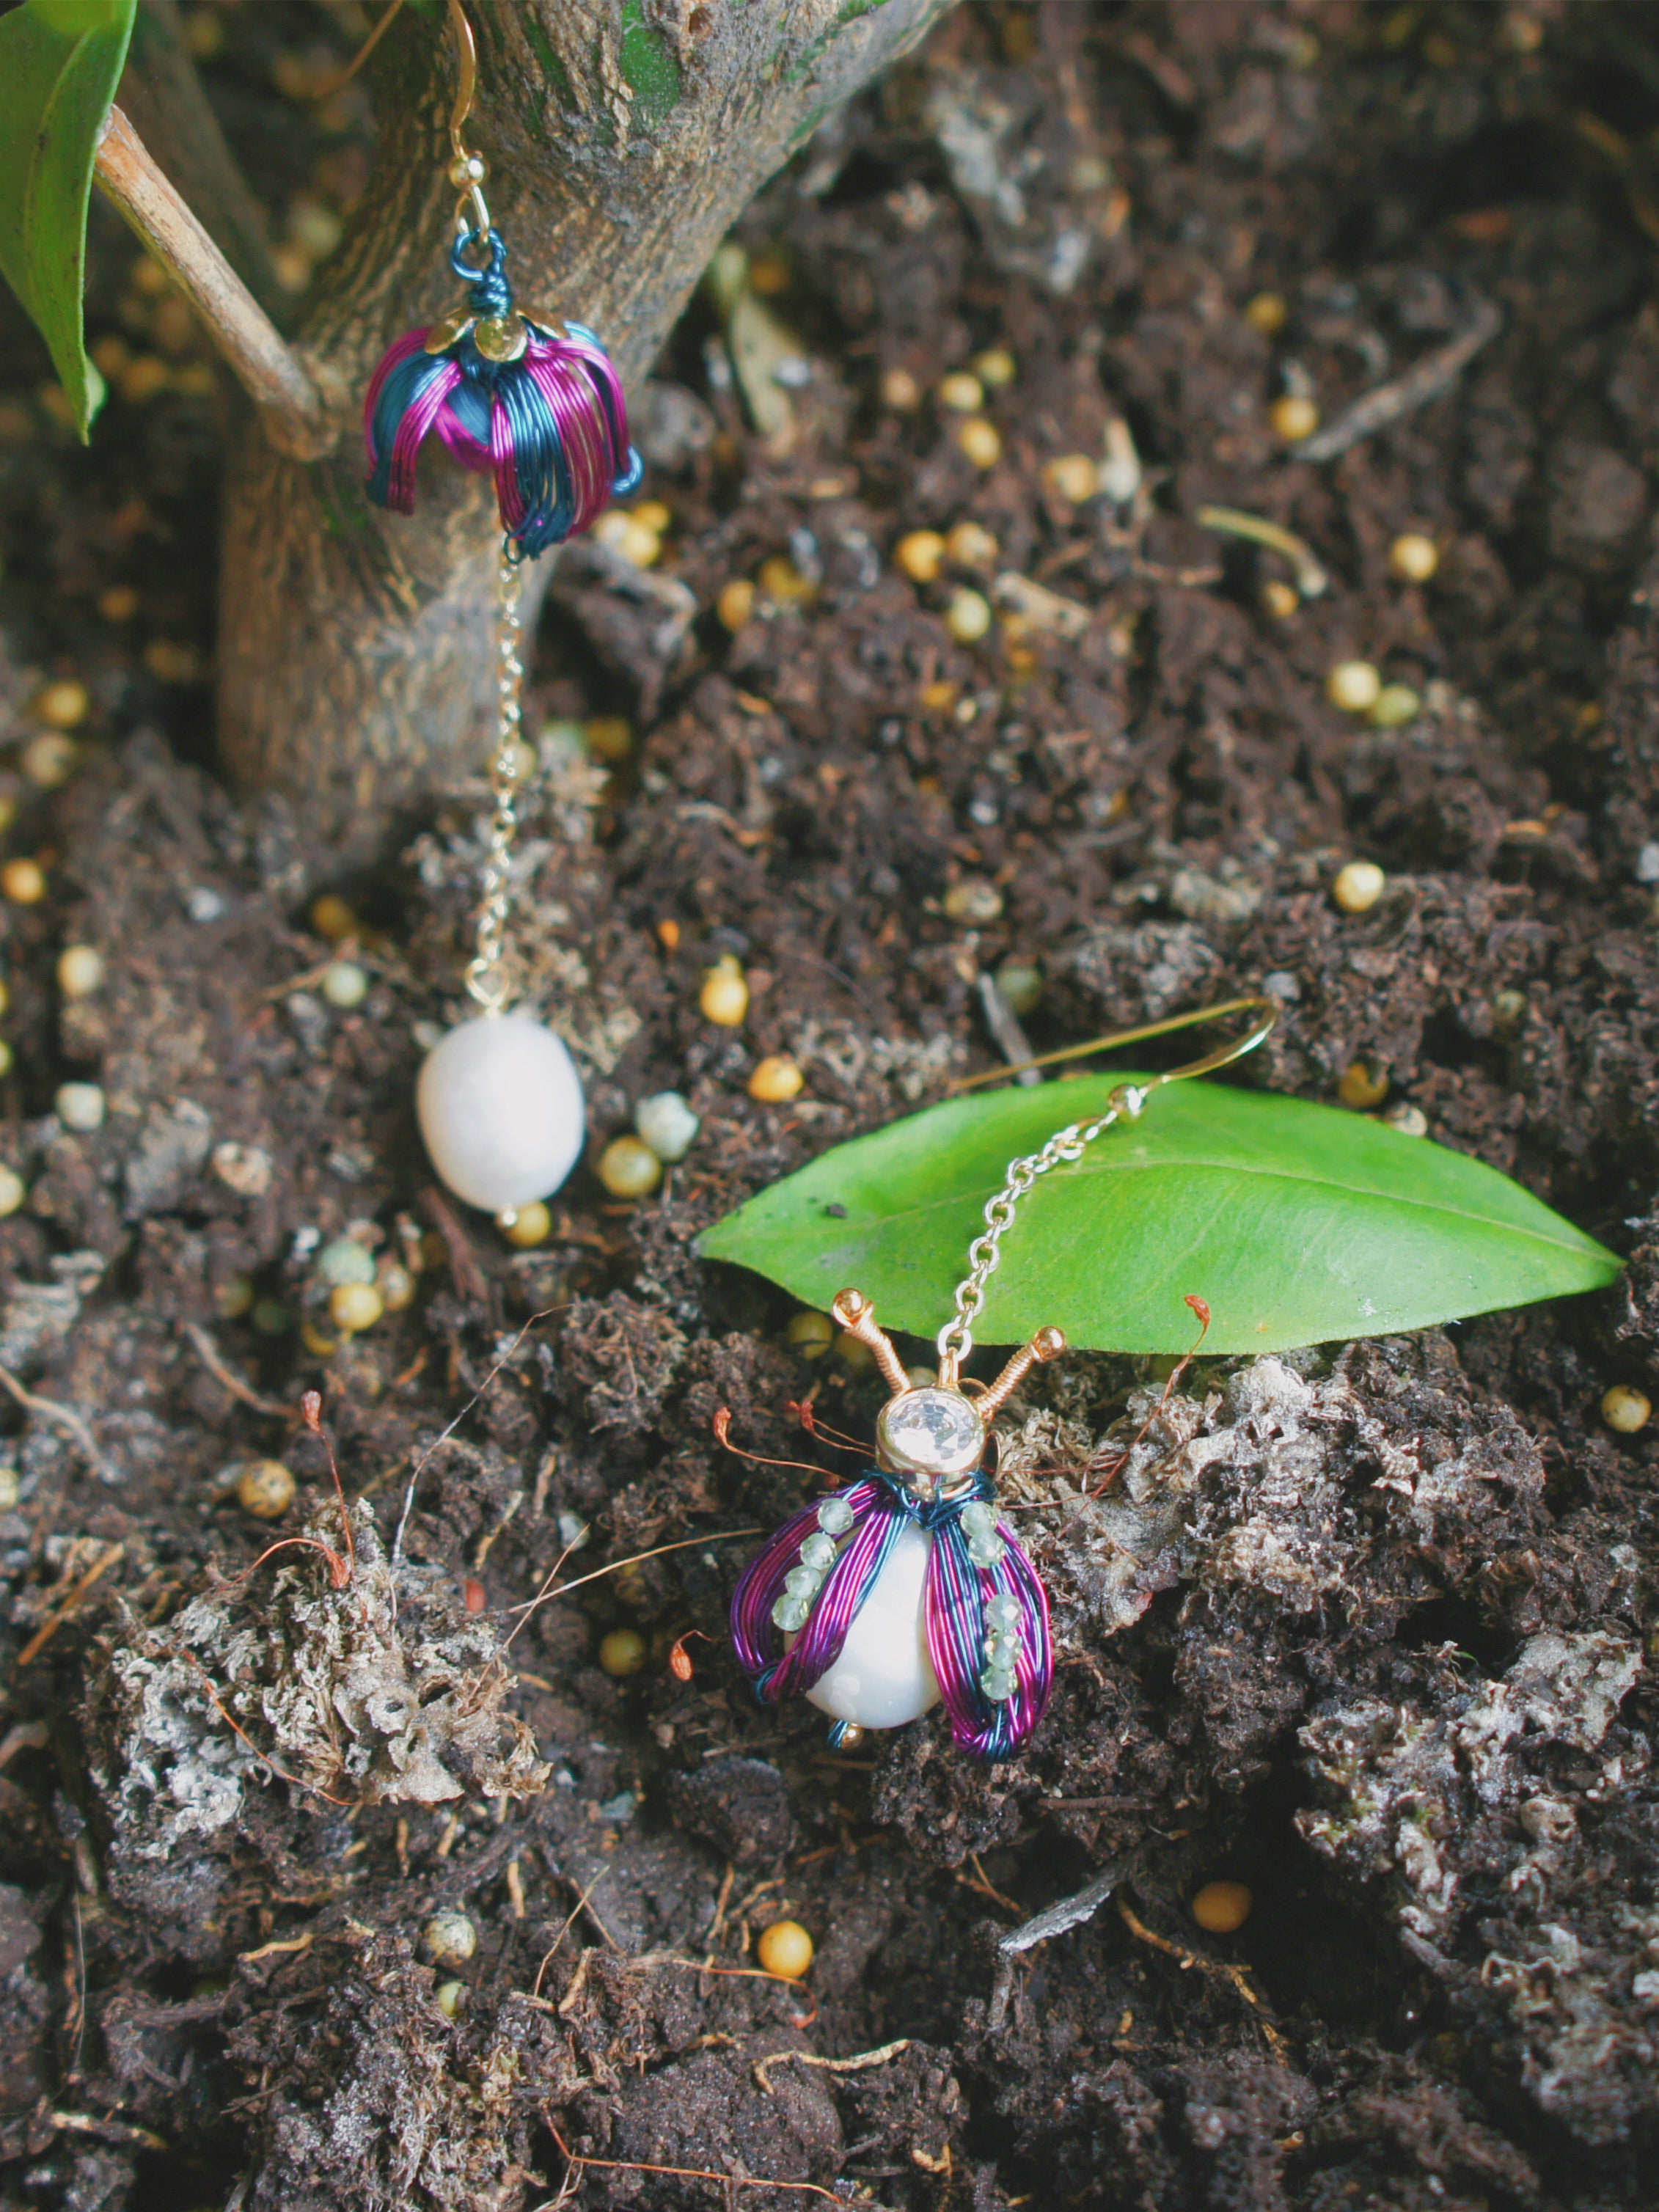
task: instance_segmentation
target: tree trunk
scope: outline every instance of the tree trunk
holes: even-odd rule
[[[454,62],[438,17],[408,13],[375,58],[381,137],[371,188],[302,317],[298,342],[325,378],[354,397],[335,453],[307,465],[276,453],[249,414],[228,472],[219,656],[221,743],[231,774],[246,787],[282,789],[302,802],[310,824],[341,858],[362,859],[383,846],[402,810],[482,757],[492,682],[492,585],[499,540],[490,487],[437,453],[424,465],[416,516],[384,515],[365,501],[356,408],[378,353],[400,331],[456,304],[458,288],[447,266],[456,192],[445,176]],[[951,0],[466,0],[478,43],[478,94],[469,137],[491,163],[487,191],[522,305],[596,327],[631,385],[643,374],[721,238],[756,190],[833,107],[914,44]]]

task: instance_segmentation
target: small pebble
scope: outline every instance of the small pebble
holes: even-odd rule
[[[65,731],[77,727],[89,711],[90,699],[86,685],[74,679],[62,679],[47,684],[34,699],[33,708],[35,718],[55,729]]]
[[[1355,1060],[1348,1068],[1337,1085],[1338,1096],[1346,1106],[1364,1111],[1380,1104],[1389,1091],[1389,1075],[1364,1060]]]
[[[1250,326],[1264,337],[1274,337],[1285,326],[1289,314],[1288,304],[1283,295],[1273,291],[1263,291],[1254,295],[1246,304],[1243,311],[1244,319]]]
[[[735,634],[747,623],[753,613],[757,591],[753,581],[746,578],[733,578],[721,588],[715,603],[716,617],[727,631]]]
[[[1269,410],[1269,422],[1275,434],[1285,443],[1296,443],[1311,435],[1319,426],[1320,417],[1318,408],[1310,399],[1297,395],[1285,395],[1274,402]]]
[[[267,1520],[277,1518],[289,1508],[295,1493],[295,1478],[285,1464],[276,1460],[263,1460],[248,1462],[240,1471],[234,1491],[240,1506],[256,1517]]]
[[[1350,660],[1337,664],[1328,674],[1325,688],[1328,701],[1344,712],[1364,714],[1376,704],[1382,690],[1381,677],[1375,665],[1361,660]]]
[[[1073,504],[1081,504],[1096,496],[1100,488],[1097,465],[1086,454],[1072,453],[1048,461],[1042,469],[1042,479],[1046,488]]]
[[[106,589],[100,594],[96,602],[99,613],[102,618],[113,623],[123,623],[132,619],[139,609],[142,601],[138,591],[131,586],[118,585]]]
[[[356,1333],[374,1327],[382,1317],[386,1308],[381,1291],[373,1281],[342,1283],[331,1292],[328,1313],[334,1325],[343,1331]]]
[[[395,1313],[405,1310],[415,1302],[417,1286],[415,1277],[406,1267],[396,1261],[384,1259],[378,1264],[375,1279],[386,1312]]]
[[[633,1628],[621,1628],[611,1632],[601,1641],[599,1652],[599,1663],[604,1671],[614,1677],[622,1678],[638,1674],[646,1663],[647,1650],[644,1638]]]
[[[900,539],[895,549],[894,558],[900,568],[915,581],[921,583],[931,582],[939,575],[945,557],[946,540],[939,532],[930,530],[912,532]]]
[[[24,749],[20,758],[23,775],[39,788],[47,790],[59,788],[70,781],[76,766],[80,752],[74,740],[62,732],[53,731],[34,738]]]
[[[1650,1400],[1641,1391],[1627,1385],[1616,1385],[1607,1390],[1601,1401],[1601,1415],[1609,1427],[1620,1434],[1635,1434],[1649,1422],[1652,1410]]]
[[[9,1167],[0,1165],[0,1217],[9,1216],[19,1210],[27,1194],[26,1188],[21,1177]]]
[[[807,1358],[818,1358],[829,1351],[836,1334],[834,1325],[828,1315],[807,1309],[793,1316],[786,1329],[786,1340]]]
[[[1433,577],[1438,566],[1439,551],[1433,539],[1420,532],[1407,532],[1397,537],[1390,545],[1388,567],[1399,580],[1422,583]]]
[[[214,1295],[215,1311],[220,1318],[227,1320],[240,1319],[248,1314],[255,1303],[257,1293],[252,1279],[245,1273],[238,1273],[232,1276],[219,1286]]]
[[[993,533],[974,520],[964,520],[954,526],[945,537],[945,550],[950,561],[961,567],[978,569],[989,568],[997,559],[1000,550],[998,540]]]
[[[797,1922],[785,1919],[772,1923],[759,1936],[757,1954],[760,1966],[768,1972],[792,1981],[800,1979],[811,1967],[815,1954],[813,1941],[806,1929]]]
[[[591,532],[593,539],[635,567],[644,568],[653,566],[660,556],[661,541],[658,533],[643,524],[633,514],[614,507],[599,518]]]
[[[509,1217],[502,1217],[501,1225],[508,1242],[519,1249],[532,1249],[547,1242],[551,1233],[552,1218],[549,1208],[543,1201],[534,1201],[515,1210]]]
[[[66,999],[78,1000],[91,996],[101,988],[106,977],[106,964],[100,953],[92,945],[78,945],[64,948],[57,963],[57,978],[60,991]]]
[[[993,388],[1003,388],[1013,382],[1018,373],[1015,357],[1005,348],[994,347],[983,351],[975,357],[970,365],[983,386]]]
[[[947,918],[977,927],[995,921],[1003,914],[1005,902],[1001,891],[985,878],[970,876],[949,885],[941,902]]]
[[[637,1103],[634,1115],[635,1129],[643,1142],[665,1163],[675,1163],[686,1157],[698,1134],[702,1121],[682,1094],[671,1091],[648,1096]]]
[[[672,524],[672,512],[660,500],[650,499],[638,502],[632,511],[635,521],[661,536],[667,532]]]
[[[1194,1897],[1191,1906],[1194,1919],[1200,1928],[1212,1934],[1231,1934],[1236,1932],[1251,1915],[1254,1900],[1250,1888],[1236,1881],[1217,1881],[1204,1885]]]
[[[1513,1030],[1524,1020],[1528,1009],[1528,1002],[1525,994],[1516,989],[1504,989],[1495,994],[1492,1001],[1492,1009],[1495,1022],[1502,1030]]]
[[[957,442],[961,452],[975,467],[986,471],[994,467],[1001,457],[1002,445],[1000,434],[989,420],[978,416],[970,416],[961,424],[956,434]]]
[[[1398,1133],[1409,1137],[1420,1138],[1427,1136],[1429,1126],[1427,1117],[1421,1109],[1411,1103],[1401,1103],[1389,1109],[1384,1118],[1386,1124]]]
[[[60,1086],[54,1097],[54,1109],[65,1128],[82,1134],[94,1132],[103,1125],[106,1110],[106,1094],[99,1085],[75,1081]]]
[[[465,1984],[452,1979],[440,1984],[434,1990],[434,2000],[441,2012],[450,2020],[455,2019],[461,2009],[466,1991]]]
[[[640,1200],[655,1189],[662,1180],[663,1164],[658,1155],[636,1137],[625,1135],[615,1138],[600,1156],[597,1170],[603,1186],[614,1197],[623,1200]]]
[[[945,612],[945,625],[958,643],[969,644],[983,639],[992,628],[993,614],[989,602],[981,592],[963,586],[954,592]]]
[[[354,961],[337,961],[329,966],[320,979],[320,989],[325,999],[337,1009],[345,1011],[354,1009],[363,1002],[370,989],[370,978],[367,971]]]
[[[906,369],[896,368],[884,373],[881,380],[881,394],[884,404],[896,411],[913,412],[921,405],[922,396],[921,387],[916,378]]]
[[[699,1007],[705,1018],[721,1026],[739,1027],[748,1016],[750,990],[740,963],[733,955],[726,955],[706,972],[699,996]]]
[[[0,1512],[11,1512],[19,1502],[21,1486],[21,1477],[17,1468],[9,1465],[0,1465]]]
[[[751,1073],[747,1086],[750,1097],[761,1103],[783,1103],[798,1097],[805,1085],[805,1073],[793,1060],[783,1055],[771,1055],[759,1061]]]
[[[7,863],[0,870],[0,891],[12,902],[22,905],[38,904],[46,896],[47,885],[45,872],[35,860],[17,858]]]
[[[477,1932],[470,1917],[457,1908],[447,1908],[436,1912],[422,1930],[422,1942],[429,1957],[440,1966],[465,1965],[473,1958],[477,1949]]]
[[[313,1263],[313,1272],[319,1280],[331,1288],[349,1284],[364,1284],[374,1281],[376,1271],[374,1257],[366,1246],[355,1237],[336,1237],[320,1249]]]
[[[582,726],[582,741],[589,756],[611,766],[626,760],[634,750],[635,736],[632,726],[625,718],[615,716],[589,718]]]
[[[770,556],[761,564],[757,579],[761,591],[781,605],[810,605],[817,597],[817,585],[784,555]]]
[[[1421,710],[1421,696],[1413,688],[1402,684],[1389,684],[1382,689],[1370,711],[1369,719],[1373,725],[1381,727],[1398,727],[1414,720]]]
[[[1374,862],[1358,860],[1347,863],[1338,872],[1331,887],[1334,902],[1345,912],[1356,915],[1366,912],[1376,904],[1386,888],[1387,879],[1384,871]]]
[[[941,405],[951,410],[967,415],[975,414],[983,406],[985,397],[984,388],[980,380],[970,373],[959,371],[945,375],[937,388],[937,396]]]
[[[1035,1011],[1043,996],[1044,984],[1041,969],[1027,963],[1009,960],[998,968],[994,975],[996,986],[1006,1004],[1017,1017],[1023,1017]]]

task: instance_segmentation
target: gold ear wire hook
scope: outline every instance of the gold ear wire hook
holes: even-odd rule
[[[1266,1040],[1277,1024],[1279,1010],[1274,1001],[1255,994],[1222,1002],[1062,1048],[1012,1065],[954,1081],[949,1087],[952,1095],[1008,1079],[1024,1072],[1089,1056],[1249,1011],[1255,1012],[1256,1019],[1243,1037],[1231,1041],[1196,1060],[1147,1079],[1148,1088],[1211,1073],[1236,1062]]]
[[[486,237],[491,228],[490,215],[480,186],[489,169],[483,158],[466,148],[463,134],[472,111],[476,94],[477,64],[477,44],[472,27],[459,0],[447,0],[447,23],[456,52],[457,86],[447,128],[453,155],[449,175],[463,194],[457,212],[457,227]],[[354,78],[385,36],[404,4],[404,0],[393,0],[347,67],[314,90],[313,97],[321,100],[339,91]]]
[[[460,135],[471,115],[477,89],[477,46],[473,31],[459,0],[447,0],[449,27],[456,46],[458,82],[449,126],[452,146],[458,160],[465,157],[466,150]]]

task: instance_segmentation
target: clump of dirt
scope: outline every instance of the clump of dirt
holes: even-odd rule
[[[1655,1440],[1599,1419],[1610,1384],[1659,1395],[1659,441],[1646,159],[1656,49],[1641,11],[1580,7],[986,3],[806,147],[742,226],[754,288],[796,346],[782,431],[757,432],[711,297],[695,303],[636,410],[665,549],[647,571],[590,545],[560,563],[534,655],[514,975],[582,1063],[590,1152],[527,1251],[433,1188],[409,1108],[423,1042],[453,1016],[489,796],[482,778],[437,805],[379,873],[337,883],[279,803],[233,800],[204,769],[218,431],[201,346],[163,316],[118,231],[94,235],[92,332],[166,368],[122,377],[88,459],[69,442],[19,322],[0,393],[0,778],[8,855],[41,862],[47,896],[0,903],[5,1004],[0,1154],[28,1194],[0,1224],[0,1559],[9,1673],[0,1745],[0,2212],[143,2212],[168,2203],[504,2212],[544,2202],[796,2204],[805,2186],[896,2212],[1033,2203],[1218,2212],[1637,2207],[1656,2153]],[[757,1708],[725,1647],[729,1590],[756,1535],[861,1457],[878,1391],[842,1351],[791,1335],[787,1300],[696,1257],[697,1234],[754,1188],[996,1060],[982,985],[1012,966],[1037,1049],[1249,989],[1283,1017],[1241,1079],[1328,1101],[1358,1061],[1404,1125],[1491,1161],[1632,1257],[1613,1292],[1413,1338],[1184,1370],[1081,1358],[1033,1378],[1005,1422],[1006,1489],[1054,1595],[1060,1663],[1052,1711],[1018,1761],[971,1768],[930,1722],[836,1756],[809,1707]],[[297,243],[362,187],[363,126],[292,102],[281,10],[223,10],[209,82]],[[673,1088],[702,1119],[697,1143],[647,1201],[614,1201],[592,1166],[644,1096]],[[1274,402],[1311,397],[1328,430],[1404,380],[1414,403],[1322,461],[1285,445]],[[47,678],[86,687],[66,782],[29,768]],[[334,1327],[328,1276],[341,1257],[397,1294],[369,1331]],[[719,1030],[697,1011],[703,970],[731,953],[749,976],[748,1024]],[[270,1524],[235,1504],[236,1468],[288,1462],[301,1499]],[[1344,714],[1325,679],[1348,659],[1376,665],[1402,720]],[[799,1985],[758,1970],[757,1937],[787,1917],[817,1947]],[[322,1392],[351,1510],[349,1545],[301,1399]],[[750,1097],[756,1060],[792,1052],[808,1082],[787,1106]],[[1252,1893],[1235,1931],[1200,1927],[1192,1900],[1218,1878]],[[104,954],[102,988],[65,998],[56,960],[73,943]],[[1239,508],[1302,541],[1298,561],[1212,526]],[[1329,895],[1352,857],[1388,876],[1363,915]],[[977,454],[939,383],[979,378]],[[1434,575],[1402,577],[1390,549],[1407,532],[1434,541]],[[895,555],[921,529],[948,547],[920,581]],[[353,908],[349,945],[318,933],[317,891]],[[59,1110],[67,1080],[100,1086],[102,1125]],[[319,57],[346,58],[333,15],[305,10]],[[368,978],[356,1005],[325,987],[342,956]]]

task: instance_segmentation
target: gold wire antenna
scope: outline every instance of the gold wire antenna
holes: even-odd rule
[[[1233,999],[1045,1054],[1020,1062],[954,1080],[948,1087],[952,1095],[1012,1078],[1024,1072],[1087,1057],[1247,1012],[1256,1017],[1245,1034],[1194,1061],[1146,1079],[1147,1089],[1211,1073],[1236,1062],[1264,1042],[1278,1023],[1279,1009],[1274,1001],[1258,994]]]

